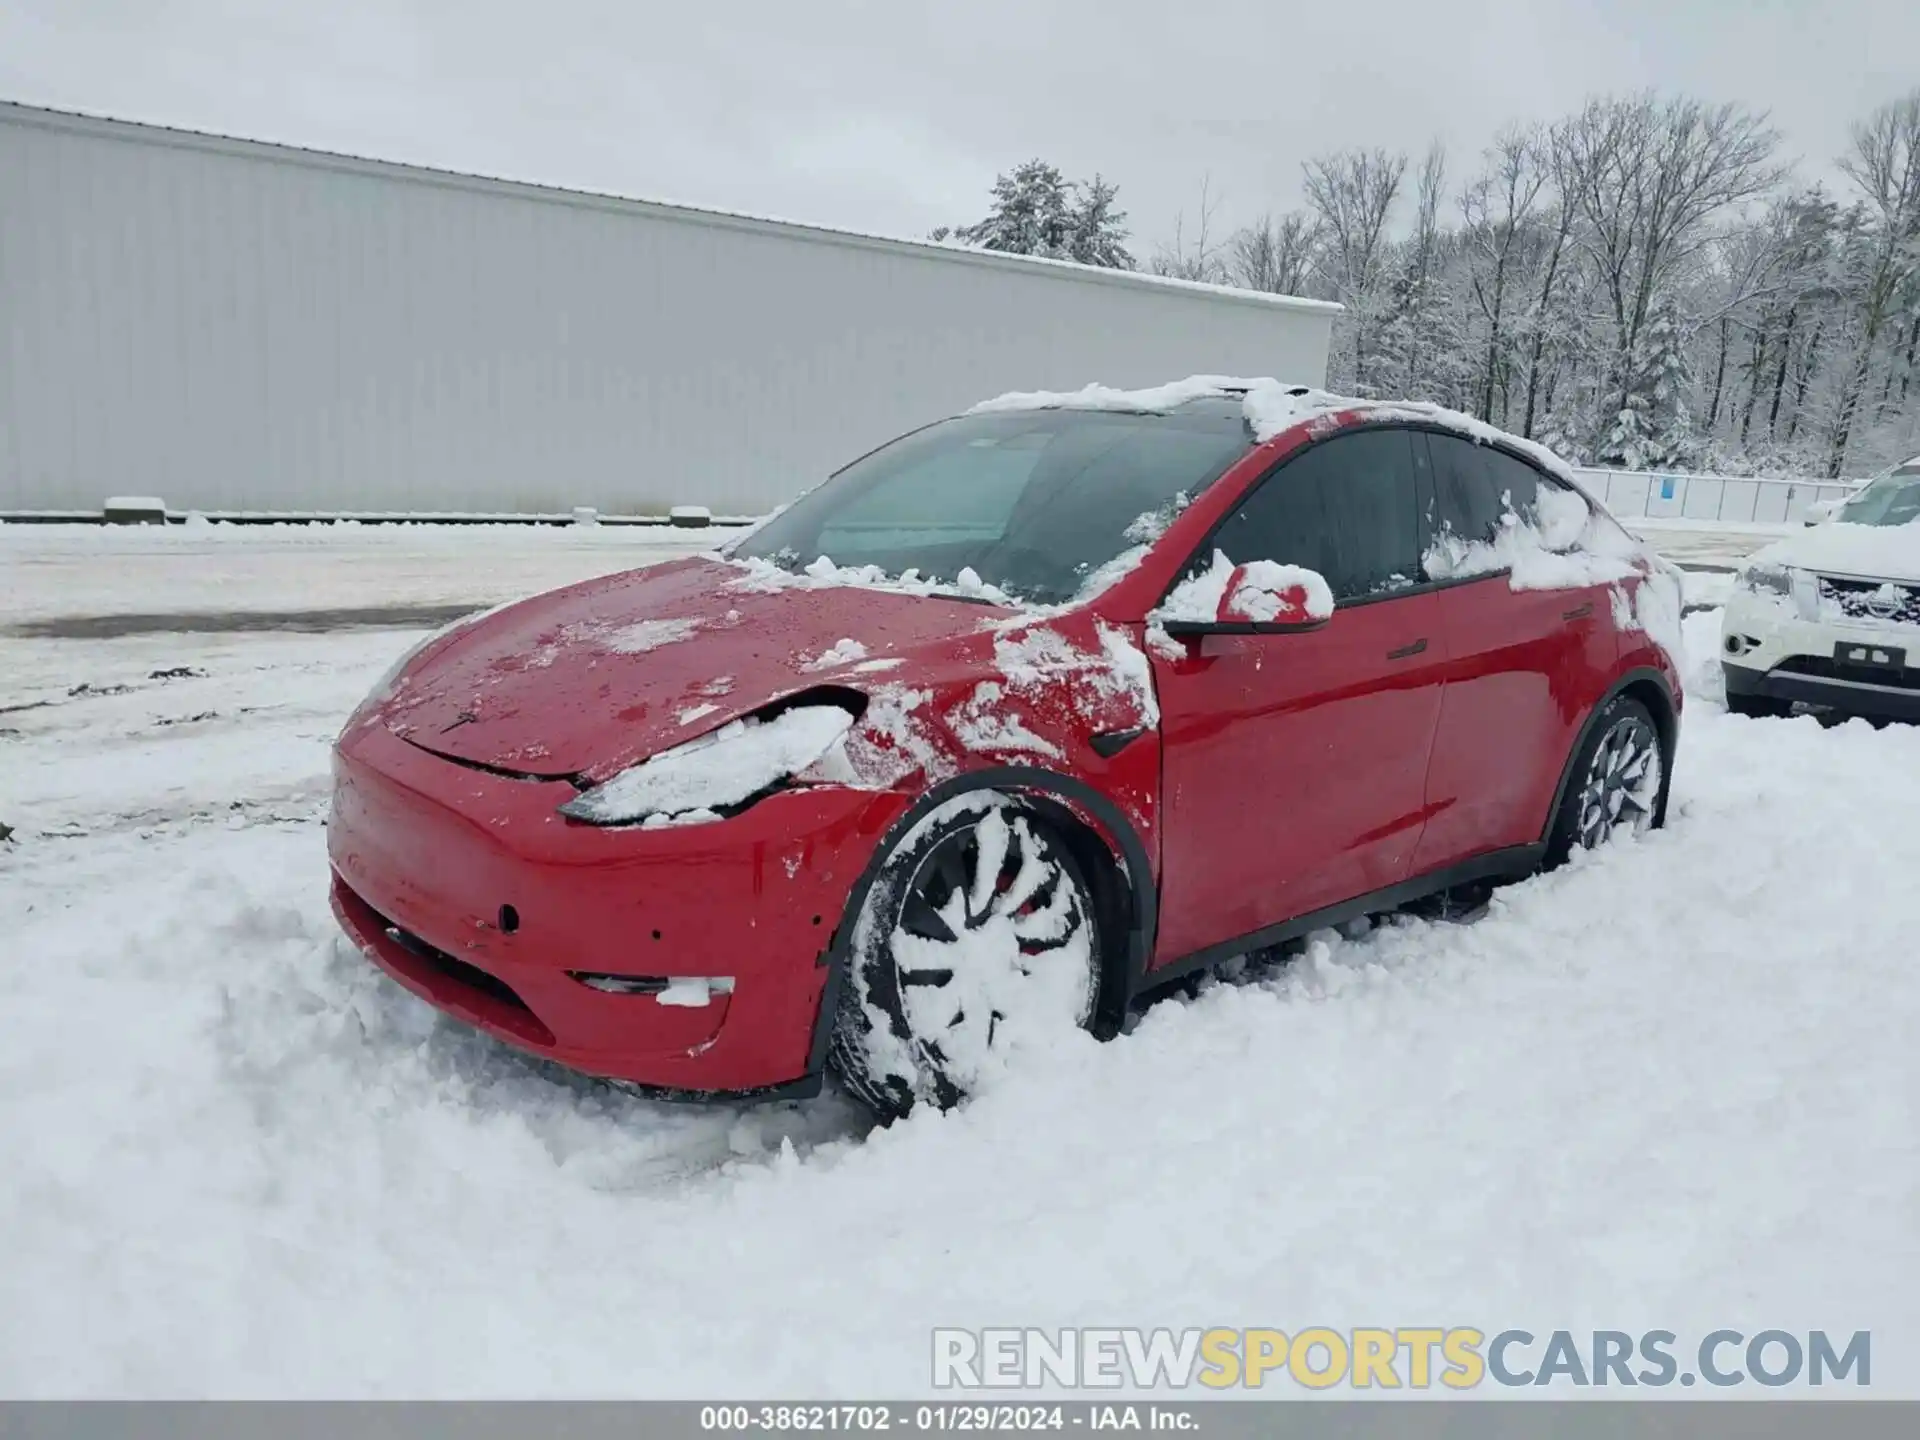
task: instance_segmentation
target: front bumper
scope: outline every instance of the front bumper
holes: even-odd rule
[[[908,796],[826,787],[779,793],[726,822],[653,829],[604,829],[565,820],[556,807],[576,792],[567,782],[517,779],[465,767],[417,749],[378,726],[361,724],[336,747],[329,835],[334,910],[348,936],[397,982],[442,1010],[515,1046],[575,1069],[666,1091],[711,1094],[801,1089],[818,1079],[829,954],[849,893]],[[655,994],[612,994],[586,986],[575,972],[671,978],[725,977],[733,988],[702,1005],[666,1004]]]
[[[1881,718],[1920,720],[1920,626],[1867,622],[1829,616],[1806,619],[1793,602],[1736,590],[1724,613],[1720,657],[1728,696],[1751,696],[1828,707],[1851,714]],[[1873,646],[1903,650],[1908,663],[1899,669],[1855,664],[1837,658],[1839,646]]]

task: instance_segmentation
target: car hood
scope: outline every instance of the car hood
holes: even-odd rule
[[[1831,521],[1809,528],[1767,546],[1752,557],[1755,562],[1777,564],[1823,573],[1920,583],[1920,523],[1891,526],[1870,526]]]
[[[989,647],[981,633],[1008,612],[965,600],[807,581],[701,557],[595,579],[524,600],[454,626],[422,650],[372,706],[372,718],[423,749],[460,761],[517,774],[597,782],[646,757],[792,696],[816,689],[868,689]]]

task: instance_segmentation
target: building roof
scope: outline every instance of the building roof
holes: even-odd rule
[[[0,122],[211,153],[234,155],[349,173],[358,173],[684,223],[747,230],[796,241],[866,248],[978,266],[1022,270],[1045,269],[1065,280],[1167,290],[1218,301],[1330,316],[1344,308],[1333,302],[1250,290],[920,239],[902,239],[727,210],[679,204],[501,178],[0,100]]]

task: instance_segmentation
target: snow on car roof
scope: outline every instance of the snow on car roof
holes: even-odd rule
[[[1568,464],[1548,449],[1465,413],[1424,402],[1366,399],[1341,395],[1268,377],[1240,378],[1212,375],[1198,375],[1152,387],[1128,390],[1093,383],[1075,391],[1010,392],[972,406],[968,414],[1040,409],[1087,409],[1149,414],[1167,413],[1202,399],[1239,399],[1244,416],[1257,441],[1263,443],[1302,423],[1337,412],[1358,411],[1377,417],[1418,421],[1446,428],[1482,444],[1497,444],[1519,451],[1583,494],[1588,492]]]

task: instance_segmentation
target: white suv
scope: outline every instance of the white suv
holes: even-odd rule
[[[1740,570],[1724,615],[1721,649],[1728,709],[1746,715],[1784,715],[1798,702],[1871,717],[1920,719],[1920,455],[1877,478],[1838,509],[1831,520],[1762,549]]]

